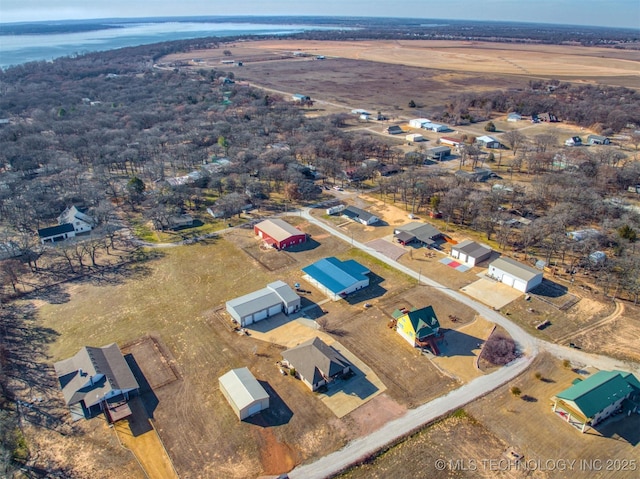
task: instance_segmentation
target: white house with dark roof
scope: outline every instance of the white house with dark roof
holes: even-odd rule
[[[75,206],[70,206],[64,210],[62,214],[58,218],[59,225],[68,224],[72,224],[75,232],[77,234],[88,232],[92,230],[95,225],[95,219],[86,214],[86,210],[80,209]]]
[[[265,319],[280,313],[291,314],[300,309],[301,299],[293,290],[289,285],[279,280],[269,284],[264,288],[226,302],[226,311],[243,327]]]
[[[244,420],[248,417],[252,416],[269,407],[269,395],[263,387],[246,367],[231,370],[219,378],[219,384],[220,390],[240,420]]]
[[[354,221],[361,223],[365,225],[369,225],[374,224],[380,221],[380,218],[373,214],[365,210],[358,208],[354,206],[348,206],[341,212],[342,216],[346,217]]]
[[[292,368],[295,369],[296,374],[312,391],[316,391],[320,386],[327,385],[335,379],[340,378],[351,370],[351,364],[340,353],[317,337],[315,337],[293,348],[287,350],[282,353],[283,360]]]
[[[510,258],[500,257],[490,264],[487,272],[487,276],[525,293],[539,285],[543,279],[543,272]]]
[[[65,402],[70,408],[74,420],[92,417],[101,411],[105,412],[108,420],[113,423],[132,414],[128,404],[129,396],[138,390],[139,386],[131,370],[117,344],[114,343],[103,347],[83,347],[74,357],[55,363],[54,368],[61,387]]]
[[[470,240],[466,240],[451,247],[451,257],[469,266],[473,266],[487,259],[491,256],[492,250],[488,246],[480,244]]]

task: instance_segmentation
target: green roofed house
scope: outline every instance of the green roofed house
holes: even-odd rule
[[[354,260],[350,260],[342,261],[334,257],[328,257],[320,260],[302,269],[305,274],[304,278],[323,292],[331,299],[335,301],[345,297],[349,294],[365,287],[369,285],[368,269]]]
[[[617,411],[621,409],[625,400],[637,401],[640,396],[640,382],[633,374],[621,371],[600,371],[581,381],[574,381],[574,385],[552,397],[553,405],[553,411],[574,426],[578,428],[584,433],[587,427],[593,427]],[[629,410],[637,411],[637,405],[633,405]]]
[[[440,325],[432,306],[428,306],[417,310],[403,310],[392,313],[392,316],[397,320],[396,327],[396,331],[413,347],[417,346],[421,347],[428,346],[436,356],[440,353],[436,343],[435,338],[439,331]]]

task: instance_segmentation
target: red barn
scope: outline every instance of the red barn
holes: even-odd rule
[[[284,221],[279,219],[272,219],[260,222],[254,226],[254,232],[268,244],[278,249],[282,249],[305,242],[307,238],[306,234]]]

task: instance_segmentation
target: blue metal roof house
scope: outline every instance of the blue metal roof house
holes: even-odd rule
[[[304,278],[324,293],[331,299],[335,301],[343,298],[347,295],[369,285],[369,270],[354,260],[341,261],[334,257],[328,257],[320,260],[302,269],[305,274]]]

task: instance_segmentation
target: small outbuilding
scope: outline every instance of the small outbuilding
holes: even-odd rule
[[[456,245],[453,245],[451,249],[451,257],[458,260],[467,265],[472,267],[481,262],[487,259],[491,256],[492,250],[488,246],[480,244],[470,240],[466,240]]]
[[[413,128],[422,128],[422,125],[426,123],[430,123],[429,119],[423,118],[417,118],[409,120],[409,126]]]
[[[515,112],[514,112],[507,114],[507,121],[510,122],[516,122],[522,120],[522,116],[519,114]]]
[[[502,145],[499,140],[498,140],[492,136],[484,135],[477,138],[476,137],[476,141],[486,148],[491,149],[498,149],[502,148]]]
[[[368,286],[369,286],[369,276],[370,270],[365,267],[354,260],[341,261],[334,257],[328,257],[320,260],[302,269],[305,274],[305,279],[311,283],[324,293],[331,299],[336,301],[345,297],[349,294]]]
[[[582,141],[580,137],[578,136],[573,136],[565,141],[565,146],[582,146]]]
[[[271,219],[260,222],[254,226],[254,233],[258,236],[266,243],[275,248],[281,250],[291,246],[304,243],[307,239],[307,235],[298,229],[283,220],[277,219]]]
[[[53,243],[71,238],[76,236],[73,224],[65,224],[39,229],[38,232],[39,237],[42,244],[49,243]]]
[[[269,408],[269,395],[263,387],[250,372],[248,368],[245,367],[231,370],[219,378],[219,384],[220,390],[240,420],[243,420],[260,412]]]
[[[410,134],[405,136],[406,140],[410,142],[420,142],[425,141],[425,139],[423,135],[419,134]]]
[[[266,319],[279,313],[292,314],[300,309],[301,299],[293,290],[289,285],[279,280],[269,284],[265,288],[234,299],[226,302],[226,310],[240,326],[244,327],[259,321]]]
[[[502,257],[493,261],[489,266],[487,274],[488,276],[513,288],[524,293],[528,292],[540,284],[543,279],[543,273],[529,266],[509,258]]]
[[[387,133],[394,135],[404,133],[404,131],[401,127],[397,125],[392,125],[394,126],[389,126],[387,129]]]

